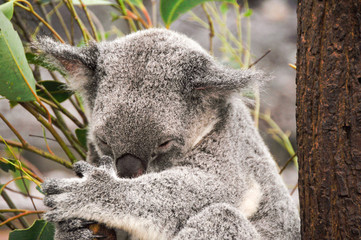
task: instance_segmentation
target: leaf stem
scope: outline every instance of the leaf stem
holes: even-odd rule
[[[46,94],[52,101],[56,106],[57,110],[58,109],[71,120],[80,128],[84,128],[85,126],[80,122],[66,109],[60,104],[46,88],[40,84],[37,84],[38,87],[46,93]]]
[[[76,158],[66,145],[63,140],[55,130],[52,125],[47,122],[39,113],[29,106],[29,105],[30,104],[22,102],[24,103],[19,103],[35,117],[43,126],[47,128],[57,141],[58,143],[71,161],[73,164],[76,160]]]
[[[25,147],[29,144],[23,139],[23,138],[20,134],[10,123],[0,112],[0,117],[10,129],[16,136],[19,140],[24,148]]]
[[[95,26],[90,16],[86,6],[83,2],[82,0],[79,0],[80,3],[87,18],[91,28],[93,34],[93,38],[98,42],[99,42],[99,40],[96,30]]]
[[[22,217],[33,214],[41,214],[47,212],[45,211],[27,211],[25,212],[24,212],[13,217],[9,218],[5,221],[1,223],[0,222],[0,227],[6,224],[7,223],[17,219],[22,219]],[[27,226],[26,228],[28,228]]]
[[[35,12],[32,6],[28,1],[24,0],[17,0],[13,3],[16,5],[19,7],[20,7],[29,12],[30,12],[40,21],[49,29],[60,42],[65,43],[64,41],[56,31],[40,16]],[[20,2],[26,3],[25,4],[29,7],[26,7],[19,3]]]
[[[2,191],[1,194],[4,200],[11,209],[17,209],[17,208],[5,191]],[[17,218],[14,219],[18,219],[20,222],[23,228],[28,228],[29,226],[28,222],[22,217],[24,216],[18,216],[20,217],[13,216]],[[0,226],[2,226],[8,222],[10,222],[9,219],[13,219],[11,217],[0,224]]]
[[[201,5],[204,12],[207,18],[209,26],[209,51],[212,56],[213,54],[213,37],[215,36],[214,31],[214,27],[212,19],[206,7],[206,4],[203,4]]]
[[[5,140],[0,139],[0,143],[5,144],[5,143],[11,146],[17,147],[26,150],[30,151],[39,155],[45,158],[49,159],[58,163],[70,169],[72,169],[72,164],[68,161],[67,160],[57,156],[53,155],[50,154],[40,149],[30,145],[28,145],[25,147],[19,142],[14,141],[5,139]],[[27,172],[30,174],[31,176],[31,172]],[[38,180],[40,179],[38,178],[37,178]],[[1,157],[0,159],[1,161]]]

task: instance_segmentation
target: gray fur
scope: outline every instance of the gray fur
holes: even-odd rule
[[[58,44],[47,38],[40,40],[39,46],[63,65],[72,77],[73,87],[83,95],[88,106],[90,122],[89,130],[90,152],[88,159],[93,165],[80,161],[75,166],[75,171],[84,177],[71,179],[49,179],[42,186],[47,195],[44,202],[51,208],[44,218],[56,223],[73,218],[78,218],[100,222],[110,227],[127,231],[135,238],[144,239],[300,239],[300,224],[298,212],[278,172],[274,161],[254,126],[248,110],[239,95],[240,90],[263,79],[260,73],[248,70],[233,70],[220,65],[196,43],[183,35],[167,30],[153,29],[138,32],[111,42],[95,43],[89,47],[79,48]],[[117,177],[116,160],[122,158],[126,153],[146,161],[146,174],[130,179]]]

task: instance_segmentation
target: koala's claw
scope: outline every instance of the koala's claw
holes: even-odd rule
[[[100,239],[104,239],[108,237],[104,235],[103,235],[93,235],[93,238]]]
[[[82,227],[88,227],[90,225],[98,223],[95,221],[84,221],[84,219],[81,223]]]

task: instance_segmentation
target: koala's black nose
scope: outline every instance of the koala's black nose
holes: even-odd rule
[[[132,178],[137,177],[141,175],[145,172],[145,162],[133,155],[129,154],[125,154],[120,157],[116,160],[116,164],[117,172],[118,176],[124,178]]]

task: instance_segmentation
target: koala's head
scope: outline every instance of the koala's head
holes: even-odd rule
[[[193,40],[172,31],[159,29],[151,29],[138,32],[111,42],[93,43],[86,47],[78,48],[54,42],[48,38],[41,39],[39,45],[44,51],[56,58],[59,63],[68,71],[71,78],[71,86],[82,95],[88,106],[90,119],[89,138],[94,145],[99,155],[109,155],[113,157],[119,172],[122,172],[128,163],[139,161],[145,170],[152,163],[156,165],[165,167],[171,163],[171,159],[180,156],[189,151],[206,135],[213,129],[217,121],[222,118],[222,109],[226,108],[229,95],[233,92],[245,87],[259,78],[259,74],[251,71],[229,69],[219,64]]]

